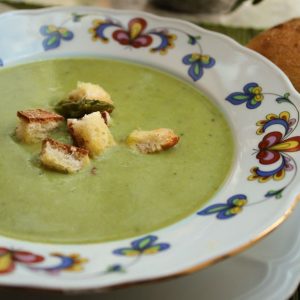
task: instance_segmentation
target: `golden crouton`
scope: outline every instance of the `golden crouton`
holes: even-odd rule
[[[40,155],[40,159],[43,165],[48,168],[67,173],[74,173],[78,171],[82,168],[89,163],[89,158],[87,149],[80,148],[65,144],[59,142],[49,138],[48,138],[43,141],[42,146],[42,150]]]
[[[68,119],[67,122],[68,127],[76,145],[83,148],[87,149],[92,157],[103,153],[105,149],[115,145],[114,139],[100,112],[94,112],[94,113],[86,115],[81,119]]]
[[[24,142],[29,144],[32,143],[36,143],[43,140],[48,136],[49,132],[58,127],[58,126],[64,119],[63,117],[55,113],[46,111],[41,109],[31,109],[33,110],[18,111],[17,115],[20,121],[19,125],[17,126],[16,131],[17,138]]]
[[[82,82],[79,81],[77,84],[77,88],[75,90],[71,91],[68,97],[70,100],[74,100],[75,101],[84,99],[95,100],[103,101],[108,103],[113,104],[113,100],[112,102],[111,97],[101,86],[95,84]]]
[[[144,154],[159,152],[171,148],[177,144],[180,138],[170,129],[165,128],[161,128],[150,131],[135,130],[128,136],[127,140],[127,144],[131,147],[135,149]]]

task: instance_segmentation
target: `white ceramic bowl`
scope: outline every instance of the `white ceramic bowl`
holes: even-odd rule
[[[180,275],[202,268],[234,254],[253,244],[278,226],[292,210],[296,203],[299,178],[297,163],[300,148],[299,109],[299,96],[285,75],[271,63],[259,55],[239,45],[227,37],[208,31],[186,22],[158,17],[141,12],[104,10],[95,8],[73,7],[7,13],[0,16],[0,55],[2,68],[26,62],[59,57],[85,56],[119,58],[152,66],[173,74],[189,82],[207,94],[225,114],[233,129],[236,147],[235,159],[231,172],[224,185],[206,205],[194,214],[175,224],[136,238],[105,243],[81,245],[64,245],[35,243],[0,237],[0,284],[6,286],[16,286],[68,290],[107,289],[112,287]]]

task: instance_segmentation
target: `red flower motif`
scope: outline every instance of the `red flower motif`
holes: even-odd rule
[[[272,164],[278,161],[281,156],[281,152],[295,152],[300,150],[300,137],[298,136],[286,139],[285,141],[283,138],[283,133],[275,131],[277,132],[272,132],[266,135],[263,139],[258,145],[260,150],[256,157],[261,164],[267,165]]]
[[[5,248],[0,248],[0,274],[3,274],[12,272],[15,268],[16,263],[26,264],[30,264],[37,263],[44,261],[44,257],[39,255],[34,254],[30,252],[22,251],[17,251]]]
[[[153,41],[152,37],[148,34],[145,34],[144,31],[147,26],[147,21],[141,18],[135,18],[131,20],[130,20],[128,24],[128,30],[122,29],[117,30],[113,32],[113,38],[121,44],[124,45],[129,45],[135,48],[145,47],[149,46],[152,42]]]

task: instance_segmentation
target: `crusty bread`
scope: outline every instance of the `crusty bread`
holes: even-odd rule
[[[300,92],[300,18],[297,18],[276,26],[270,29],[263,32],[249,42],[247,46],[252,49],[258,52],[266,57],[274,63],[280,68],[284,71],[291,81],[296,89]]]
[[[180,138],[171,129],[163,128],[153,130],[149,131],[135,130],[128,136],[127,140],[127,144],[131,147],[135,149],[144,154],[159,152],[171,148],[177,144]]]
[[[80,170],[89,163],[88,151],[85,149],[61,143],[52,139],[48,138],[43,141],[42,146],[42,150],[40,155],[40,159],[43,165],[48,168],[67,173],[72,173],[76,172]]]
[[[40,142],[48,136],[49,132],[58,127],[58,126],[64,119],[63,117],[55,113],[46,111],[41,109],[30,109],[32,110],[18,111],[17,115],[20,121],[16,129],[16,134],[18,139],[28,144]]]
[[[110,95],[100,86],[95,84],[82,82],[79,81],[77,84],[77,88],[75,90],[71,91],[68,97],[71,100],[77,101],[82,99],[97,100],[103,101],[108,103],[113,104],[113,102]]]
[[[68,119],[67,122],[68,127],[76,145],[84,148],[89,151],[90,156],[96,156],[102,154],[104,150],[110,147],[115,145],[114,139],[108,127],[105,123],[102,117],[100,112],[96,112],[86,115],[81,119]]]

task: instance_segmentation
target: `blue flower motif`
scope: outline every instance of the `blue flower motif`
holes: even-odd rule
[[[74,35],[73,32],[72,32],[67,29],[63,27],[57,27],[53,25],[45,25],[40,28],[40,33],[44,36],[46,37],[43,42],[43,46],[46,51],[49,50],[54,49],[60,46],[61,40],[69,41],[73,39]]]
[[[158,239],[158,237],[151,235],[132,241],[131,243],[131,247],[122,248],[114,250],[113,254],[117,255],[126,256],[138,256],[144,254],[150,255],[153,254],[166,250],[171,247],[170,246],[170,245],[166,243],[155,243]]]
[[[226,99],[228,101],[232,104],[234,105],[238,105],[242,104],[246,102],[246,107],[249,109],[254,109],[260,106],[264,98],[262,91],[262,89],[257,83],[253,82],[246,84],[243,89],[243,92],[235,92],[230,94]]]
[[[212,205],[198,212],[197,214],[200,215],[204,216],[212,214],[218,214],[215,216],[219,219],[227,219],[233,217],[242,211],[242,207],[246,205],[248,201],[246,196],[242,194],[237,194],[230,197],[227,201],[227,203],[220,203]]]
[[[199,80],[203,75],[204,71],[204,68],[212,68],[215,64],[216,60],[208,55],[204,55],[197,53],[193,53],[187,55],[183,57],[182,62],[186,65],[190,65],[188,72],[188,75],[195,81]]]

